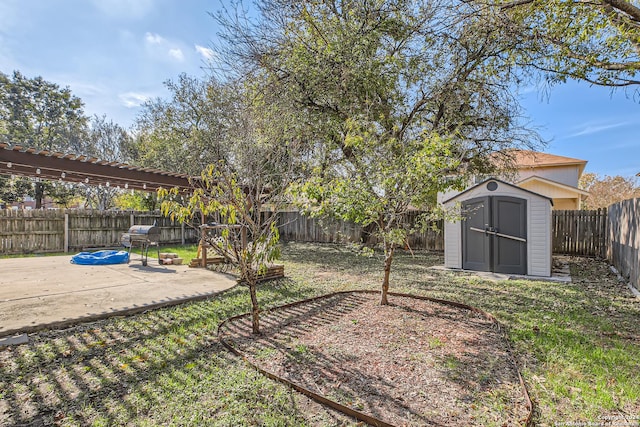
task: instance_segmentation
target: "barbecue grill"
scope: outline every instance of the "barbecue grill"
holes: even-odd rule
[[[131,250],[135,246],[141,247],[141,259],[143,267],[147,265],[149,247],[154,246],[157,248],[158,255],[158,259],[160,259],[159,252],[160,228],[156,226],[154,221],[154,225],[134,225],[130,227],[127,233],[123,233],[120,240],[122,245],[128,249],[130,261]]]

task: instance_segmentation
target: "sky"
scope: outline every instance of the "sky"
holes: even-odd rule
[[[0,0],[0,72],[9,74],[16,70],[28,77],[40,76],[63,87],[69,87],[74,94],[83,100],[87,115],[104,115],[127,129],[132,125],[146,100],[170,96],[163,83],[168,80],[175,80],[181,72],[196,76],[205,76],[207,66],[215,57],[213,49],[219,29],[209,13],[221,9],[221,2],[213,0]],[[534,87],[521,88],[521,101],[528,125],[536,129],[548,144],[541,151],[588,161],[586,171],[603,175],[631,177],[640,172],[640,96],[633,97],[632,92],[594,86],[581,82],[570,82],[543,92]]]

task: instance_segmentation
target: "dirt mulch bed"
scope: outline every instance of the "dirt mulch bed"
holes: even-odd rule
[[[529,413],[517,372],[502,334],[497,324],[479,313],[434,302],[407,297],[391,296],[389,306],[379,306],[379,295],[364,293],[341,293],[263,314],[261,319],[262,335],[251,335],[250,317],[243,317],[226,323],[220,332],[222,338],[247,357],[249,361],[262,369],[337,402],[397,426],[522,425]]]

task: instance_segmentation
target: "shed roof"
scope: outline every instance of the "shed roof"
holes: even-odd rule
[[[481,186],[491,181],[495,181],[512,188],[523,192],[528,193],[547,200],[553,205],[552,199],[546,196],[540,194],[517,186],[502,180],[495,178],[491,177],[461,192],[442,202],[442,204],[448,203],[471,191],[476,188]]]

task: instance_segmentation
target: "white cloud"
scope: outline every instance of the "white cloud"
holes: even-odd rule
[[[146,32],[144,38],[148,51],[155,59],[168,59],[172,61],[182,62],[185,58],[185,55],[183,51],[180,47],[180,43],[173,42],[156,33]]]
[[[157,34],[148,32],[145,35],[145,41],[149,44],[156,45],[160,45],[164,43],[165,43],[165,39],[161,36]]]
[[[212,49],[202,46],[196,44],[195,47],[196,52],[201,55],[204,59],[208,61],[212,61],[215,57],[215,53]]]
[[[599,124],[587,123],[579,127],[580,130],[568,136],[573,137],[589,135],[611,129],[622,127],[631,124],[627,121],[622,122],[613,123],[605,124]]]
[[[149,101],[150,96],[146,94],[137,92],[128,92],[117,95],[123,105],[128,108],[135,108],[140,106],[144,104],[148,99]]]
[[[184,59],[184,55],[181,49],[177,48],[172,48],[174,49],[169,49],[168,53],[170,57],[171,57],[179,61],[183,61]]]

